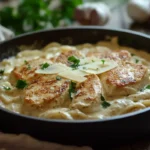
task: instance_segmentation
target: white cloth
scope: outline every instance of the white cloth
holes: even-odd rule
[[[3,40],[7,40],[13,37],[14,37],[15,34],[10,30],[6,28],[1,25],[0,26],[0,42],[5,41]]]

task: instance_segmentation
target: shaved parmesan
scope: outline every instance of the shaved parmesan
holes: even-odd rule
[[[56,74],[62,72],[66,70],[69,70],[70,68],[63,64],[52,64],[51,66],[47,67],[48,68],[41,70],[43,69],[39,69],[35,71],[36,73],[41,74]]]
[[[83,65],[79,67],[79,70],[81,70],[87,73],[92,74],[100,74],[112,69],[116,67],[117,67],[117,63],[115,61],[107,59],[103,60],[105,59],[100,60],[102,59],[94,60],[93,58],[93,62],[86,64]]]
[[[64,72],[60,72],[58,75],[65,78],[72,80],[72,81],[81,82],[85,81],[87,78],[83,76],[86,75],[81,71],[77,70],[79,71],[68,70]]]
[[[70,67],[69,67],[64,64],[59,63],[57,64],[53,64],[47,68],[43,69],[44,70],[40,69],[36,70],[36,73],[41,74],[58,74],[60,76],[76,82],[82,82],[86,80],[87,78],[84,76],[91,74],[100,74],[107,71],[112,69],[116,67],[117,65],[117,63],[112,60],[108,59],[101,59],[93,57],[89,57],[81,59],[80,60],[80,66],[75,70],[74,70]]]

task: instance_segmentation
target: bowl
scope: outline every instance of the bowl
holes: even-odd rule
[[[76,120],[72,121],[68,120],[57,120],[38,118],[24,115],[12,112],[6,109],[0,108],[0,130],[7,133],[26,133],[43,140],[47,140],[64,144],[88,145],[92,145],[94,143],[104,143],[101,141],[108,141],[108,139],[110,143],[117,140],[123,141],[136,138],[148,136],[150,133],[150,108],[143,109],[143,110],[119,116],[112,117],[107,119],[99,120]],[[84,27],[62,28],[42,31],[25,34],[4,42],[0,44],[0,58],[1,60],[10,56],[14,55],[18,52],[21,45],[32,45],[34,42],[38,49],[39,48],[53,41],[62,43],[63,44],[79,44],[88,42],[93,43],[97,42],[101,40],[105,40],[106,36],[112,37],[117,36],[119,39],[119,44],[133,47],[137,49],[145,49],[146,51],[150,51],[150,36],[143,34],[127,30],[109,29],[91,26],[92,27]]]

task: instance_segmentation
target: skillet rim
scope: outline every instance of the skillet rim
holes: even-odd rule
[[[143,114],[150,111],[150,108],[146,108],[142,110],[137,111],[126,114],[116,116],[108,117],[110,118],[100,119],[82,120],[72,120],[54,119],[50,119],[40,118],[32,116],[25,115],[17,113],[14,112],[1,107],[0,106],[0,111],[2,111],[10,115],[10,116],[13,115],[17,117],[19,117],[25,119],[38,121],[54,123],[77,124],[94,123],[98,123],[109,122],[117,120],[126,119]],[[127,29],[107,28],[105,27],[91,26],[79,26],[75,27],[59,27],[59,28],[43,30],[26,33],[19,35],[11,39],[1,42],[0,41],[0,45],[9,43],[11,41],[16,40],[23,37],[28,36],[35,34],[35,35],[37,34],[54,31],[69,30],[103,30],[108,32],[111,31],[119,33],[126,33],[131,35],[140,36],[140,37],[150,39],[150,36],[143,33],[138,32]]]

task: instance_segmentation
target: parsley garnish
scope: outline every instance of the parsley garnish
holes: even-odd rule
[[[16,86],[18,89],[25,89],[23,88],[27,87],[28,84],[27,83],[25,80],[18,80]]]
[[[70,56],[69,58],[68,56],[68,61],[72,63],[71,67],[75,69],[79,66],[80,60],[78,59],[74,56]]]
[[[11,88],[6,86],[4,86],[2,87],[6,90],[11,90]]]
[[[135,56],[135,54],[131,53],[131,56]]]
[[[61,77],[60,76],[56,76],[56,80],[61,80]]]
[[[101,94],[102,106],[104,108],[106,108],[110,106],[110,102],[109,104]]]
[[[146,89],[150,89],[150,85],[148,85],[144,88]]]
[[[27,67],[30,71],[31,67],[29,63],[28,62],[28,61],[25,60],[24,62],[27,66]]]
[[[69,96],[72,101],[73,95],[72,94],[76,93],[76,88],[75,90],[76,86],[76,83],[71,81],[69,87]]]
[[[0,71],[0,75],[3,75],[4,73],[4,69],[1,69]]]
[[[145,86],[143,89],[139,90],[142,92],[147,89],[150,89],[150,85]]]
[[[104,66],[105,61],[106,60],[101,60],[101,61]]]
[[[42,64],[40,65],[42,70],[43,70],[49,67],[49,64],[47,63]]]
[[[25,59],[24,62],[25,64],[29,64],[28,63]]]
[[[140,61],[137,59],[134,61],[137,63]]]

